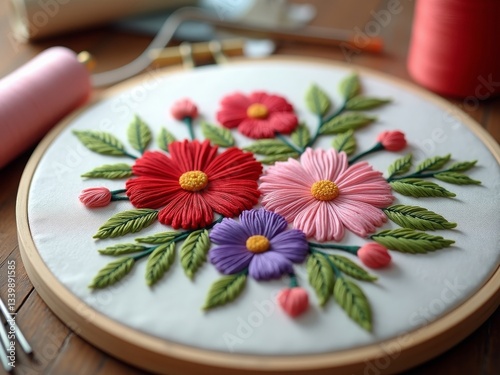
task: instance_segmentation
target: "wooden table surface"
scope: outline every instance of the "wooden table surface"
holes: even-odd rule
[[[16,292],[17,322],[34,348],[34,357],[30,358],[18,351],[15,374],[49,374],[74,375],[144,374],[145,372],[131,367],[110,357],[83,340],[66,327],[47,307],[29,281],[20,258],[16,232],[15,211],[16,194],[21,175],[30,155],[31,149],[1,170],[0,211],[0,296],[5,299],[7,294],[7,266],[15,260],[17,281]],[[127,34],[107,27],[56,38],[33,44],[16,43],[12,41],[8,24],[7,0],[0,0],[0,77],[9,73],[49,46],[63,45],[76,51],[89,50],[99,62],[98,70],[105,70],[122,65],[137,56],[149,43],[150,37]],[[413,1],[401,0],[402,11],[398,14],[392,14],[389,20],[380,30],[380,36],[386,41],[384,54],[355,53],[347,56],[339,49],[289,43],[278,45],[277,54],[312,56],[353,63],[391,74],[411,81],[406,68],[406,60],[413,14]],[[409,375],[432,374],[453,374],[492,375],[500,374],[500,308],[476,331],[455,347],[434,359],[404,373]],[[374,13],[387,9],[388,1],[374,0],[318,0],[308,2],[317,6],[319,11],[313,25],[335,27],[353,31],[363,30],[367,22],[374,19]],[[455,105],[463,109],[473,118],[490,132],[496,140],[500,142],[500,98],[483,101],[475,108],[465,105],[462,100],[449,100]]]

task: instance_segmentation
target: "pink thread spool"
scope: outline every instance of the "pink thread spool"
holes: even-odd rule
[[[78,61],[76,54],[70,50],[62,47],[54,47],[43,52],[35,58],[0,81],[0,169],[25,150],[42,138],[45,133],[61,119],[87,100],[91,91],[90,74],[84,65]]]
[[[498,43],[500,36],[500,0],[419,0],[416,4],[412,36],[408,61],[408,69],[413,79],[430,90],[446,95],[462,97],[474,96],[478,99],[484,99],[500,93],[500,50]]]

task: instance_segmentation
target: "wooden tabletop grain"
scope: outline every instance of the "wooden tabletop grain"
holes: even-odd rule
[[[84,341],[63,324],[47,307],[29,281],[20,258],[17,239],[15,216],[16,194],[21,175],[32,150],[28,150],[0,172],[0,296],[5,299],[7,295],[7,271],[9,266],[15,262],[17,322],[34,348],[35,356],[29,357],[18,351],[15,373],[24,375],[34,374],[74,375],[146,374],[115,359]],[[17,43],[12,40],[8,23],[7,0],[0,0],[0,77],[5,76],[46,48],[59,45],[65,46],[77,51],[87,50],[93,54],[98,62],[98,70],[106,70],[129,62],[143,50],[150,41],[150,37],[128,34],[106,27],[55,38],[34,44]],[[339,61],[345,61],[377,70],[411,81],[406,68],[406,61],[411,29],[414,1],[400,0],[401,12],[390,15],[389,19],[373,29],[378,31],[385,43],[384,53],[376,55],[367,53],[346,53],[338,48],[296,44],[288,42],[278,45],[277,54],[282,54],[319,57]],[[432,360],[406,372],[407,375],[435,374],[456,374],[489,375],[500,374],[500,310],[498,310],[481,327],[452,349]],[[376,0],[318,0],[306,2],[316,5],[319,11],[313,24],[318,26],[333,27],[354,31],[363,31],[369,21],[378,22],[376,13],[388,8],[388,1]],[[464,110],[500,142],[500,98],[491,98],[480,102],[478,106],[472,106],[461,100],[450,98],[450,102]],[[366,374],[377,375],[377,369],[370,369]]]

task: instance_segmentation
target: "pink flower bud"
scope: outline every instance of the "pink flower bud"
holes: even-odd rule
[[[111,201],[112,195],[109,189],[102,187],[95,187],[93,188],[88,188],[83,190],[79,197],[80,201],[87,207],[92,208],[104,207],[108,205]]]
[[[307,291],[300,287],[294,287],[292,288],[288,288],[283,290],[278,294],[277,299],[278,303],[285,312],[292,317],[296,317],[300,315],[308,309],[309,303]]]
[[[187,99],[182,99],[173,104],[171,109],[171,113],[174,118],[181,121],[185,118],[189,118],[193,119],[198,116],[198,111],[197,107],[191,100]]]
[[[384,131],[378,135],[377,140],[386,150],[391,151],[399,151],[404,149],[408,145],[405,138],[405,134],[400,131]]]
[[[357,251],[357,255],[364,265],[370,268],[382,268],[388,265],[391,261],[391,256],[386,248],[378,243],[372,242],[364,245]]]

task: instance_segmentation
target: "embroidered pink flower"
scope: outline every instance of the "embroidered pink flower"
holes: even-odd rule
[[[198,111],[197,107],[191,100],[187,99],[182,99],[173,104],[171,109],[171,113],[174,118],[181,121],[186,118],[195,119],[198,115]]]
[[[394,198],[391,193],[391,188],[379,171],[374,171],[368,163],[362,162],[348,166],[346,154],[332,149],[326,151],[321,149],[314,150],[309,148],[301,156],[299,160],[290,159],[286,162],[279,162],[272,166],[261,179],[260,189],[263,194],[262,206],[281,215],[296,228],[302,230],[307,236],[322,241],[334,240],[339,241],[344,237],[345,228],[362,237],[373,232],[388,219],[381,209],[390,205]]]
[[[273,138],[276,133],[289,134],[298,126],[298,120],[293,111],[293,107],[285,98],[275,95],[270,95],[264,92],[254,92],[248,96],[238,93],[224,97],[221,102],[221,108],[217,114],[217,120],[224,126],[228,128],[237,128],[243,134],[248,137],[256,139],[265,138]]]
[[[83,190],[79,196],[79,200],[87,207],[94,208],[104,207],[110,204],[112,198],[112,194],[108,188],[102,187],[95,187],[89,188]]]
[[[383,246],[377,243],[372,242],[364,245],[358,250],[357,255],[362,262],[364,264],[368,267],[373,268],[382,268],[387,266],[391,261],[391,257],[387,249]]]
[[[309,301],[307,291],[300,287],[294,287],[285,289],[279,292],[277,296],[277,300],[279,305],[288,315],[292,317],[296,317],[307,311],[309,305]]]
[[[384,131],[378,135],[377,140],[386,150],[391,151],[401,151],[407,146],[407,142],[405,138],[405,134],[400,131]]]

